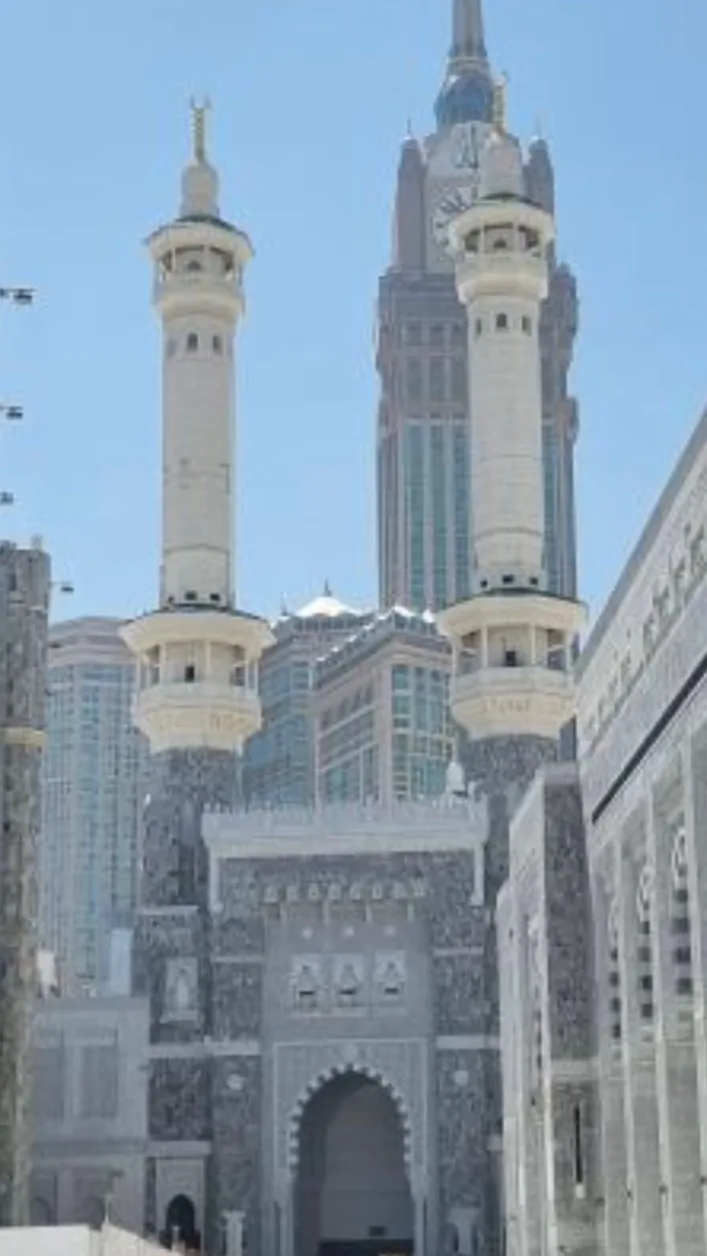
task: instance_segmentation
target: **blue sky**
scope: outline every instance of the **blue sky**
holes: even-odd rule
[[[0,309],[0,399],[23,401],[28,422],[0,430],[1,488],[15,492],[19,504],[4,516],[3,531],[19,541],[40,532],[53,555],[55,576],[74,581],[77,593],[54,614],[137,613],[155,602],[159,533],[159,339],[150,304],[150,270],[141,243],[151,228],[177,210],[179,173],[188,151],[188,100],[207,91],[214,104],[211,147],[222,175],[222,208],[251,234],[258,253],[248,274],[249,316],[240,341],[237,565],[240,604],[266,615],[310,599],[328,577],[341,597],[363,604],[375,599],[375,381],[372,335],[377,277],[387,262],[395,166],[408,115],[419,132],[428,131],[449,37],[451,0],[125,0],[27,0],[5,7],[0,95],[0,277],[38,286],[35,310]],[[579,276],[581,332],[573,383],[581,404],[582,429],[577,460],[582,587],[596,609],[607,593],[706,397],[707,353],[707,158],[704,142],[703,50],[707,41],[707,5],[696,0],[486,0],[487,41],[494,65],[510,75],[509,116],[513,129],[528,137],[538,117],[552,146],[557,175],[560,248]]]

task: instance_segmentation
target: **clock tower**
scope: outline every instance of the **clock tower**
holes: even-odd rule
[[[468,380],[465,314],[458,298],[448,246],[449,222],[473,205],[478,195],[482,158],[498,110],[499,88],[488,59],[481,0],[452,0],[452,39],[442,84],[435,103],[436,130],[422,140],[408,134],[401,149],[395,202],[392,261],[378,284],[377,363],[380,379],[377,451],[379,592],[382,605],[403,604],[415,609],[437,609],[464,599],[470,593],[471,553],[467,524],[471,507],[470,456],[468,446]],[[577,321],[576,289],[571,271],[555,261],[554,246],[549,246],[549,284],[541,315],[543,477],[547,504],[545,542],[550,589],[571,595],[576,592],[573,459],[578,409],[567,388]],[[549,210],[554,209],[554,181],[548,146],[540,138],[532,144],[522,172],[527,196]]]

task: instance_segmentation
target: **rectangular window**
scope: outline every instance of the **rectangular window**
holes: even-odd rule
[[[112,1119],[117,1115],[118,1105],[118,1053],[117,1042],[105,1045],[94,1045],[86,1047],[82,1051],[81,1074],[81,1116],[87,1119]]]
[[[466,400],[467,386],[467,382],[466,361],[461,357],[454,357],[451,363],[451,375],[452,385],[451,389],[452,399],[455,402],[462,403]]]
[[[65,1055],[62,1045],[35,1048],[33,1055],[33,1092],[36,1117],[40,1121],[58,1121],[62,1119],[64,1110],[65,1066]]]
[[[447,504],[445,462],[445,428],[441,425],[434,425],[431,430],[431,466],[433,575],[434,601],[435,608],[442,607],[452,600],[447,585]]]
[[[429,398],[432,403],[440,403],[444,401],[446,396],[445,377],[445,358],[436,357],[431,359],[429,365]]]
[[[408,402],[413,405],[419,405],[423,399],[423,378],[422,363],[420,359],[415,357],[408,359],[406,369],[406,397]]]
[[[413,603],[412,609],[424,609],[425,603],[425,522],[424,461],[423,430],[419,424],[413,424],[408,428],[407,439],[406,496],[410,546],[409,559],[411,599]]]

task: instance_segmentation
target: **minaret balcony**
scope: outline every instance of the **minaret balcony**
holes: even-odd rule
[[[438,614],[439,628],[451,639],[453,655],[451,706],[453,716],[475,739],[493,736],[532,735],[554,739],[575,713],[575,693],[573,666],[575,643],[585,617],[584,607],[579,603],[533,590],[496,590],[448,608]]]
[[[517,666],[513,665],[478,669],[454,674],[451,686],[451,709],[454,719],[476,738],[500,736],[532,735],[555,740],[563,726],[571,720],[575,712],[575,687],[572,672],[538,666]]]
[[[134,700],[133,713],[136,725],[147,737],[153,754],[175,749],[210,749],[239,753],[244,742],[261,727],[261,707],[258,691],[246,684],[229,686],[211,681],[179,682],[166,680],[152,684],[138,692]]]

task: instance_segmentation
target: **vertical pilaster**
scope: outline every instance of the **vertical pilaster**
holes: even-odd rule
[[[617,843],[617,880],[620,926],[620,967],[624,1032],[623,1049],[628,1180],[626,1185],[627,1203],[630,1218],[631,1256],[664,1256],[660,1179],[659,1133],[656,1100],[655,1050],[653,1017],[642,1016],[639,995],[639,949],[650,944],[639,928],[638,898],[640,877],[646,868],[644,830],[634,830]],[[650,998],[650,991],[644,990],[646,1007]]]
[[[697,1092],[696,1103],[696,1124],[700,1140],[699,1171],[702,1200],[703,1250],[707,1250],[707,843],[704,838],[707,831],[707,741],[703,732],[699,739],[687,743],[684,750],[682,767],[684,780],[686,849],[690,912],[690,942],[692,957],[694,992],[694,1025]]]
[[[647,811],[648,856],[654,869],[654,918],[655,922],[654,977],[656,1000],[656,1074],[660,1135],[661,1173],[660,1191],[663,1208],[666,1256],[704,1256],[704,1232],[701,1222],[701,1194],[699,1180],[700,1138],[694,1116],[697,1105],[697,1081],[691,992],[678,989],[674,949],[685,945],[686,939],[674,933],[675,919],[673,908],[676,894],[676,853],[685,822],[682,797],[663,799],[653,797]],[[682,796],[682,780],[678,780],[671,791]]]
[[[622,1015],[615,1009],[621,1002],[620,974],[618,959],[619,939],[617,891],[613,864],[594,877],[595,964],[598,1032],[598,1061],[601,1102],[601,1141],[604,1188],[603,1211],[604,1250],[612,1256],[630,1256],[630,1231],[626,1189],[628,1173],[626,1140],[624,1071],[622,1038],[625,1031]]]

